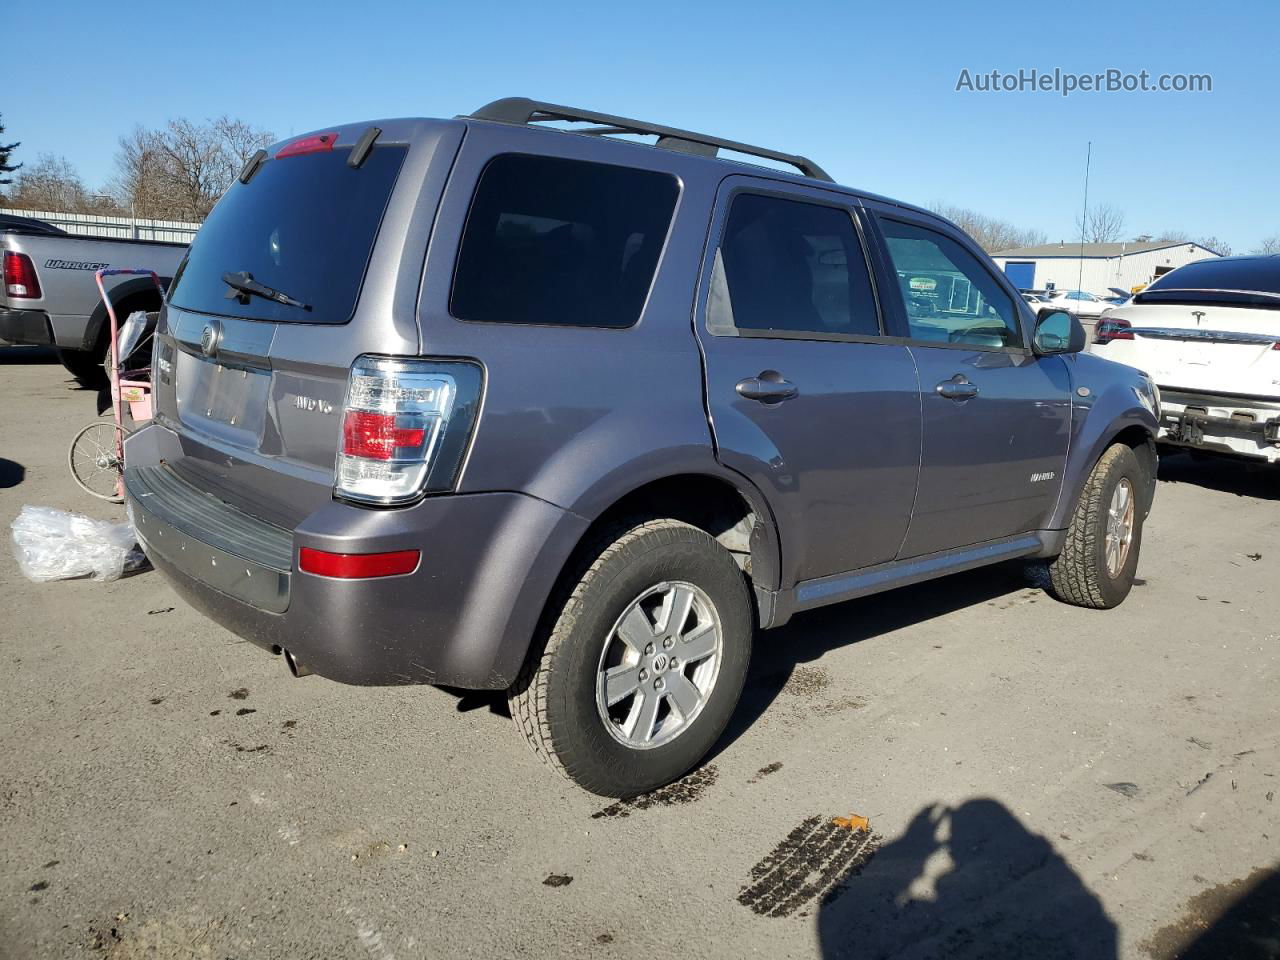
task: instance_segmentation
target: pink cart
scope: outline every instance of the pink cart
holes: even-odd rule
[[[109,380],[112,409],[110,421],[104,415],[81,429],[72,442],[68,456],[70,470],[77,484],[90,495],[114,502],[123,501],[124,437],[152,417],[150,342],[153,332],[147,330],[148,320],[145,314],[135,313],[121,324],[103,282],[106,276],[150,276],[163,297],[164,291],[156,272],[140,269],[100,269],[95,274],[101,297],[106,307],[112,345],[105,366]]]

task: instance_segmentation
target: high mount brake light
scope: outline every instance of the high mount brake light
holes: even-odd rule
[[[28,255],[11,251],[5,251],[3,257],[3,273],[6,294],[11,298],[38,299],[42,296],[40,285],[32,262]]]
[[[1121,318],[1101,319],[1095,327],[1094,344],[1105,344],[1114,340],[1135,340],[1130,321]]]
[[[335,131],[304,137],[287,144],[276,153],[276,159],[312,153],[332,151],[339,135]]]
[[[345,499],[377,505],[398,505],[412,502],[429,492],[446,492],[454,486],[476,417],[482,380],[480,368],[471,362],[359,357],[353,365],[349,377],[335,479],[335,494]]]

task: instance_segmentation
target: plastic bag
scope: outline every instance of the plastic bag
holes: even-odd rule
[[[91,575],[95,581],[112,581],[120,578],[124,572],[138,569],[146,563],[131,523],[111,523],[53,508],[25,505],[11,526],[17,560],[24,575],[37,583]]]
[[[125,322],[120,328],[117,338],[117,352],[121,367],[126,367],[127,362],[138,347],[147,329],[151,317],[144,311],[136,311],[131,313]]]

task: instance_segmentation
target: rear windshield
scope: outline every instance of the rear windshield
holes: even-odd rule
[[[169,302],[178,307],[206,313],[280,322],[343,323],[351,317],[383,213],[408,148],[377,145],[358,169],[348,165],[349,148],[267,160],[246,185],[237,180],[214,208],[192,243],[188,256],[171,285]],[[309,307],[292,306],[257,296],[228,297],[227,273],[243,274]]]
[[[674,210],[679,185],[671,175],[632,168],[555,158],[508,154],[492,159],[482,174],[465,227],[451,297],[451,313],[467,321],[606,327],[627,327],[639,319]]]
[[[1135,297],[1133,303],[1221,303],[1237,305],[1251,305],[1280,308],[1280,255],[1251,258],[1206,259],[1185,265],[1160,277]]]

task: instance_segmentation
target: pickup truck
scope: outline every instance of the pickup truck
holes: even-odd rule
[[[0,254],[3,258],[4,283],[0,290],[0,340],[18,344],[50,345],[56,348],[60,361],[73,376],[87,383],[100,380],[110,335],[106,321],[107,315],[94,279],[95,270],[110,267],[154,269],[166,286],[186,252],[186,244],[70,235],[41,221],[13,216],[0,216]],[[107,284],[120,319],[137,310],[156,311],[160,306],[158,293],[149,277],[121,277]]]

